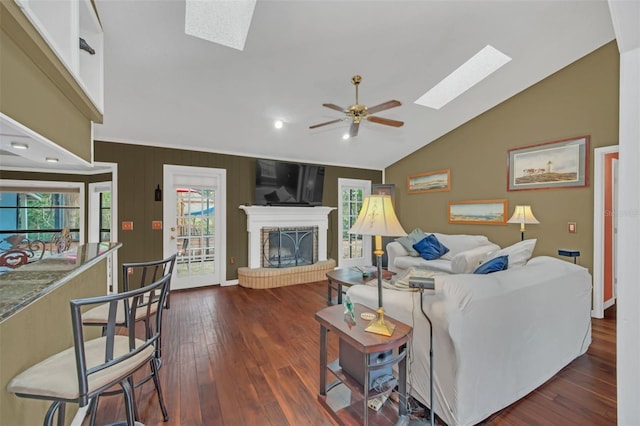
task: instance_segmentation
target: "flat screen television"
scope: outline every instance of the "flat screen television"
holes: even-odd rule
[[[322,206],[322,200],[325,168],[322,166],[297,163],[293,163],[271,160],[257,159],[256,164],[256,177],[254,205],[263,205],[286,206],[290,205],[307,206]]]

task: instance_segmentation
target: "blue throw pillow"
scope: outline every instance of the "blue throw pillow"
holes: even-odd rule
[[[508,255],[504,255],[492,259],[488,261],[481,264],[473,273],[476,274],[487,274],[499,271],[506,270],[508,267]]]
[[[437,240],[434,234],[429,234],[428,236],[419,241],[412,246],[420,255],[423,259],[428,260],[434,260],[439,258],[448,252],[449,252],[449,249]]]

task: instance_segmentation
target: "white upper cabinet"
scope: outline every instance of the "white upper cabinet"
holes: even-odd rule
[[[103,63],[103,31],[92,4],[90,0],[15,0],[16,3],[85,92],[99,112],[104,114]],[[80,49],[81,39],[86,42],[87,49]]]

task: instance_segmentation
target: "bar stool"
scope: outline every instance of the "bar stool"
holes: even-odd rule
[[[104,296],[80,299],[70,301],[74,346],[51,356],[14,377],[7,386],[7,390],[20,397],[49,400],[53,402],[45,415],[44,426],[52,426],[57,412],[58,425],[64,425],[65,409],[67,403],[77,403],[81,407],[86,406],[90,399],[111,387],[119,385],[124,393],[126,412],[128,426],[135,426],[135,402],[132,387],[132,374],[150,362],[161,401],[162,397],[156,364],[154,358],[160,338],[160,326],[162,319],[162,308],[153,314],[152,305],[161,306],[164,302],[169,288],[170,274],[147,286],[126,292]],[[89,307],[108,304],[108,318],[104,335],[95,339],[85,340],[83,326],[83,312]],[[116,333],[116,316],[118,306],[130,302],[126,331],[124,335]],[[136,318],[144,317],[148,328],[144,339],[137,338],[135,332]]]
[[[128,292],[134,285],[135,280],[138,287],[143,287],[162,277],[171,276],[176,262],[176,254],[164,259],[155,261],[122,263],[123,291]],[[108,318],[109,306],[105,304],[92,308],[83,315],[83,324],[97,326],[106,327]],[[129,310],[127,301],[119,306],[116,315],[116,326],[130,326],[128,317],[125,313]],[[91,417],[90,425],[94,425],[96,413],[100,396],[120,393],[120,391],[108,391],[96,395],[89,410]],[[160,332],[152,362],[158,370],[161,366],[161,334]],[[157,392],[164,421],[168,421],[168,414],[162,398],[160,386],[156,385]],[[134,384],[134,388],[140,386],[155,377],[153,368],[151,374],[147,375],[142,379]],[[150,312],[153,316],[158,310],[158,303],[151,303]],[[167,306],[170,291],[168,287],[166,297],[160,306]],[[145,316],[133,317],[134,321],[145,321]],[[159,324],[160,329],[163,324]],[[137,412],[135,416],[138,419]]]

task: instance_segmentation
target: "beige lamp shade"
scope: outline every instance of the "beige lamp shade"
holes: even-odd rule
[[[516,205],[514,212],[511,218],[507,221],[508,223],[531,224],[539,224],[540,222],[536,219],[531,210],[531,206],[527,205]]]
[[[516,223],[520,224],[520,229],[522,241],[524,238],[525,224],[538,224],[540,223],[535,217],[532,212],[530,205],[516,205],[512,217],[506,223]]]
[[[356,234],[374,236],[403,236],[407,235],[398,220],[393,207],[390,196],[386,195],[372,195],[365,198],[363,204],[356,222],[348,232],[352,234]]]

